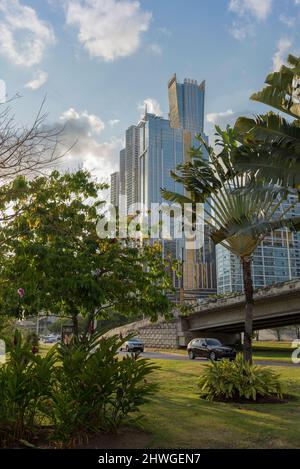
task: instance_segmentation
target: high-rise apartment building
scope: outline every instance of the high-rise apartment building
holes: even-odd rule
[[[281,230],[277,230],[266,237],[256,249],[252,258],[252,271],[254,288],[259,288],[279,282],[287,281],[300,277],[300,233],[295,233],[285,229]],[[228,251],[225,247],[218,245],[216,249],[217,281],[217,285],[218,293],[222,294],[230,292],[237,292],[243,290],[243,280],[241,263],[239,258]],[[300,205],[298,202],[286,215],[293,216],[300,215]],[[277,211],[287,210],[292,199],[290,198],[288,202],[283,204]]]
[[[125,194],[127,198],[127,208],[134,204],[138,202],[138,188],[139,184],[138,179],[138,170],[140,147],[140,131],[138,126],[132,125],[126,131],[125,161]]]
[[[119,169],[120,177],[119,175],[120,181],[120,195],[125,195],[125,164],[126,150],[125,148],[121,150],[119,156]]]
[[[110,193],[110,201],[113,206],[118,207],[119,205],[120,184],[120,176],[119,172],[115,172],[111,174]]]

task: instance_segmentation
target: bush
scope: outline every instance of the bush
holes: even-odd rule
[[[121,340],[117,337],[105,338],[96,335],[90,340],[84,342],[74,339],[69,346],[62,344],[53,347],[44,358],[32,352],[32,343],[23,340],[20,333],[16,332],[12,344],[9,348],[9,360],[0,367],[0,446],[4,447],[25,440],[30,441],[34,435],[38,440],[41,429],[48,425],[47,435],[63,446],[72,446],[74,442],[100,431],[116,430],[129,415],[139,410],[139,406],[153,393],[155,386],[148,383],[146,379],[155,367],[146,360],[133,356],[126,356],[120,361],[117,356],[118,350],[128,337]]]
[[[56,386],[53,390],[51,414],[55,429],[54,438],[61,441],[65,444],[72,445],[74,440],[89,434],[104,431],[117,429],[128,415],[139,410],[139,406],[145,402],[150,394],[154,391],[154,385],[147,382],[146,378],[155,367],[144,359],[129,356],[119,360],[116,352],[127,339],[120,340],[117,336],[106,338],[95,335],[93,339],[87,342],[81,342],[75,339],[69,347],[62,344],[58,346],[58,353],[60,364],[56,369]]]
[[[49,397],[51,388],[55,361],[55,350],[53,349],[43,358],[34,354],[30,343],[23,341],[20,333],[16,331],[14,337],[13,344],[9,347],[10,351],[8,360],[4,365],[0,366],[0,438],[1,446],[4,446],[10,442],[29,438],[33,435],[36,424],[39,418],[43,419],[43,405]]]
[[[282,398],[283,392],[281,383],[278,374],[267,368],[253,365],[244,361],[242,355],[238,355],[235,361],[231,362],[227,360],[212,362],[207,366],[200,378],[199,384],[201,392],[201,396],[209,400],[235,400],[244,399],[256,401],[258,397],[271,396]]]

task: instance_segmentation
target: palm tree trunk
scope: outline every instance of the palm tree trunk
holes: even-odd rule
[[[244,360],[248,362],[252,363],[252,346],[253,324],[253,312],[254,308],[253,289],[252,273],[251,269],[252,261],[250,256],[242,257],[243,276],[244,286],[244,291],[246,299],[245,310],[245,317],[244,340],[244,345],[243,350]]]

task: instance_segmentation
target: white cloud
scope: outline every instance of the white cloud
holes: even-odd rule
[[[253,35],[254,31],[252,24],[248,22],[247,23],[233,22],[231,29],[230,27],[230,32],[232,36],[236,39],[241,41],[245,39],[247,37],[251,35]]]
[[[282,13],[279,17],[279,20],[284,24],[290,28],[294,27],[296,22],[296,18],[292,17],[289,17],[283,14]]]
[[[169,37],[173,34],[172,33],[167,27],[159,27],[158,30],[162,35]]]
[[[37,90],[38,89],[47,82],[48,76],[48,74],[44,71],[38,71],[35,78],[31,80],[27,83],[25,85],[26,88],[29,88],[33,90]]]
[[[108,124],[112,127],[118,124],[120,121],[119,119],[112,119],[108,121]]]
[[[60,116],[60,120],[66,124],[66,126],[70,126],[74,128],[78,128],[79,133],[82,129],[86,129],[88,137],[93,135],[91,134],[99,134],[105,127],[104,122],[97,116],[93,114],[90,114],[86,111],[81,112],[77,112],[74,108],[71,108],[66,111]]]
[[[0,104],[1,104],[5,103],[6,99],[6,84],[4,80],[0,79]]]
[[[238,20],[233,22],[232,26],[230,27],[229,31],[235,39],[239,40],[243,40],[249,36],[254,36],[255,32],[255,21],[260,21],[264,20],[268,17],[271,12],[272,8],[272,0],[229,0],[228,10],[238,15]]]
[[[162,109],[161,111],[160,105],[156,99],[152,98],[146,98],[142,102],[138,104],[138,110],[141,111],[143,117],[146,108],[147,108],[147,112],[153,114],[160,116],[164,115],[163,114]]]
[[[102,58],[106,61],[112,61],[120,57],[130,56],[139,48],[141,40],[141,33],[147,31],[152,15],[148,12],[142,10],[139,2],[130,0],[69,0],[67,6],[67,14],[66,18],[67,24],[79,26],[78,40],[89,53],[90,57],[98,57]]]
[[[101,132],[104,127],[104,123],[100,117],[85,111],[81,112],[71,108],[61,114],[57,122],[52,124],[51,129],[55,129],[59,133],[59,152],[64,153],[69,150],[62,160],[57,162],[57,166],[60,171],[75,171],[79,169],[85,169],[89,171],[100,180],[107,180],[112,172],[116,171],[118,167],[119,156],[119,152],[124,146],[124,141],[114,137],[107,141],[101,141]],[[50,127],[48,124],[47,129]]]
[[[162,55],[162,48],[159,44],[155,43],[149,45],[149,49],[153,54],[158,55]]]
[[[220,122],[224,117],[227,118],[233,115],[234,114],[233,110],[229,109],[227,111],[215,113],[211,113],[207,114],[206,118],[207,122],[214,124],[216,124]]]
[[[259,20],[263,20],[267,18],[271,12],[272,8],[272,0],[230,0],[229,5],[229,10],[235,13],[239,16],[246,16],[249,14]]]
[[[44,21],[40,20],[35,10],[31,7],[22,4],[17,0],[0,0],[0,54],[10,60],[15,64],[29,67],[42,61],[46,48],[55,42],[55,37],[51,26]]]
[[[289,50],[292,46],[292,42],[290,39],[286,38],[281,38],[278,42],[277,46],[277,50],[273,56],[273,67],[277,72],[283,64],[286,56]]]

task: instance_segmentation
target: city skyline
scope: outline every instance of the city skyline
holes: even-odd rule
[[[137,125],[133,124],[129,126],[125,133],[125,148],[120,152],[119,171],[111,174],[110,202],[114,207],[118,206],[122,217],[134,214],[138,211],[144,215],[142,225],[147,224],[149,230],[156,232],[158,220],[169,225],[170,232],[167,236],[163,235],[161,241],[163,258],[171,255],[173,259],[183,260],[182,285],[174,273],[172,273],[174,286],[202,296],[215,293],[215,263],[214,248],[207,231],[204,227],[204,219],[199,220],[197,235],[191,240],[188,222],[185,227],[183,237],[181,227],[179,239],[175,234],[175,216],[167,222],[158,206],[166,204],[161,193],[162,188],[172,191],[176,191],[185,194],[183,186],[175,182],[171,175],[171,171],[175,170],[178,165],[190,160],[190,150],[192,146],[198,147],[200,144],[196,137],[199,133],[206,140],[204,132],[205,98],[205,81],[198,83],[194,78],[185,78],[181,84],[174,73],[167,82],[169,105],[168,119],[147,111],[146,104],[144,115]],[[161,232],[153,237],[161,238]],[[206,149],[203,153],[206,158]]]
[[[181,81],[186,75],[206,80],[207,103],[204,124],[206,133],[213,136],[213,124],[232,123],[237,115],[258,112],[262,107],[249,101],[250,94],[260,88],[266,74],[280,65],[289,52],[298,52],[300,7],[298,0],[215,0],[215,2],[190,0],[189,4],[176,0],[162,2],[146,0],[137,1],[123,0],[49,0],[41,3],[36,0],[1,0],[0,5],[0,26],[2,41],[0,47],[0,79],[4,80],[9,98],[19,92],[23,97],[13,104],[18,122],[30,122],[46,94],[45,111],[49,112],[47,123],[65,129],[66,146],[78,142],[65,162],[67,168],[76,168],[82,165],[100,178],[106,178],[116,170],[119,152],[124,144],[123,132],[133,122],[137,122],[147,103],[149,110],[167,118],[167,97],[163,85],[175,71]]]

